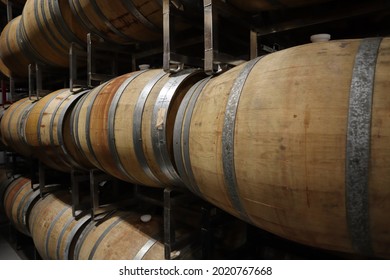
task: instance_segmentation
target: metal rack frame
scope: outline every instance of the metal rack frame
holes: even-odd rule
[[[204,0],[204,43],[205,41],[204,50],[204,69],[206,74],[211,75],[218,74],[226,70],[228,65],[236,66],[246,61],[235,58],[228,54],[221,53],[219,49],[219,32],[220,28],[219,21],[219,17],[222,16],[229,18],[233,18],[237,24],[241,25],[249,30],[249,23],[244,19],[245,15],[236,9],[225,3],[220,0]]]
[[[170,0],[163,0],[163,55],[163,70],[168,73],[176,73],[184,69],[184,65],[190,65],[196,67],[202,67],[202,63],[201,58],[197,58],[179,54],[176,52],[177,48],[197,44],[203,41],[203,37],[197,37],[181,42],[176,41],[177,36],[176,31],[176,19],[179,15],[175,11],[175,9],[172,9]]]
[[[7,1],[7,8],[6,6],[7,12],[7,21],[10,22],[13,18],[13,2],[11,1]]]
[[[203,42],[204,46],[203,53],[203,58],[199,58],[181,55],[176,52],[178,48],[182,46],[183,42],[176,42],[177,35],[175,28],[175,21],[177,16],[172,10],[170,4],[170,0],[163,0],[163,7],[163,68],[165,72],[174,73],[183,69],[185,65],[204,68],[205,73],[209,75],[215,75],[227,70],[229,66],[236,66],[246,61],[228,54],[220,52],[219,45],[219,31],[220,27],[219,18],[222,16],[226,18],[232,18],[240,25],[246,28],[250,33],[250,24],[245,18],[244,14],[221,0],[203,0],[203,14],[204,18],[203,25],[203,36],[197,38],[184,44],[186,46],[198,44]],[[251,35],[250,37],[253,41],[256,37]],[[254,41],[253,45],[257,45],[257,41]]]
[[[31,181],[31,188],[34,190],[39,189],[39,193],[41,198],[42,198],[46,195],[45,194],[53,192],[64,188],[66,186],[59,184],[51,184],[47,185],[46,183],[47,181],[46,172],[49,168],[44,165],[40,160],[38,163],[38,178],[36,178],[34,170],[33,171],[34,164],[32,159],[30,159],[31,161],[32,170]]]
[[[201,245],[201,258],[206,260],[209,256],[210,248],[211,243],[207,241],[210,240],[210,232],[205,225],[205,222],[210,220],[204,215],[203,208],[216,208],[205,201],[202,201],[200,205],[201,215],[201,220],[199,225],[193,225],[199,228],[199,233],[195,230],[184,235],[179,238],[176,234],[175,213],[178,211],[189,211],[184,209],[180,209],[178,203],[182,199],[192,198],[201,199],[185,189],[176,189],[168,187],[164,189],[164,256],[166,260],[175,259],[177,256],[173,253],[193,243],[200,238],[201,240],[200,247]]]
[[[43,78],[44,80],[46,74],[49,73],[58,73],[59,75],[57,76],[62,76],[63,70],[59,69],[55,69],[49,66],[40,64],[39,63],[35,63],[33,64],[29,64],[28,69],[28,96],[31,101],[34,94],[37,100],[38,100],[44,96],[52,92],[52,90],[45,90],[43,87]],[[65,87],[67,87],[68,81],[65,77],[63,80],[64,86]]]
[[[70,67],[69,71],[70,79],[69,81],[70,85],[70,90],[73,91],[75,87],[88,88],[92,88],[96,86],[96,83],[103,83],[117,76],[118,74],[118,62],[121,54],[127,54],[123,49],[115,47],[108,46],[102,38],[92,33],[87,33],[87,44],[86,49],[79,49],[76,44],[72,43],[69,50]],[[107,62],[107,65],[111,65],[109,74],[105,73],[99,73],[97,70],[97,63],[102,61]],[[86,80],[80,79],[78,70],[79,66],[84,64],[86,61]],[[106,56],[108,52],[110,55]]]
[[[82,216],[86,212],[90,212],[92,220],[93,221],[97,220],[99,215],[99,220],[105,217],[105,213],[106,214],[122,206],[126,205],[130,205],[134,203],[134,195],[127,199],[121,199],[109,204],[103,205],[100,204],[99,184],[105,181],[114,181],[114,191],[117,186],[118,180],[107,174],[97,169],[87,170],[89,171],[77,170],[73,169],[71,172],[71,183],[72,205],[72,213],[75,218]],[[89,185],[89,191],[87,195],[87,199],[89,199],[89,203],[81,203],[80,189],[82,185]]]

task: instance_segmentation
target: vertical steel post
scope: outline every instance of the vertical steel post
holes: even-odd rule
[[[250,32],[250,58],[251,60],[256,58],[258,55],[258,33],[252,30]]]

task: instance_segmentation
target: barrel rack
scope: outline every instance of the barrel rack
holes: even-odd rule
[[[263,23],[261,16],[250,16],[237,10],[223,0],[203,0],[203,26],[197,24],[197,28],[203,29],[203,35],[182,40],[176,31],[175,20],[180,14],[174,7],[170,0],[162,0],[163,10],[163,46],[155,45],[140,48],[134,45],[127,48],[121,48],[114,50],[112,46],[91,39],[97,35],[88,35],[87,46],[83,51],[74,47],[70,47],[70,86],[92,86],[94,80],[97,83],[110,79],[118,74],[117,70],[118,60],[130,54],[129,70],[136,70],[137,60],[159,54],[163,57],[163,69],[167,72],[180,71],[184,65],[203,68],[206,74],[214,75],[229,69],[229,65],[234,66],[265,53],[273,52],[283,48],[281,42],[273,42],[271,46],[260,43],[262,37],[287,31],[291,31],[339,20],[346,19],[389,9],[389,2],[385,0],[369,1],[357,4],[353,10],[348,3],[338,3],[335,9],[329,14],[326,6],[314,9],[307,13],[298,13],[296,17],[291,18],[277,22]],[[233,55],[220,52],[219,34],[223,27],[219,21],[221,17],[229,19],[248,31],[248,50],[243,52],[244,58],[238,58]],[[111,60],[108,73],[96,73],[96,61],[103,58],[99,55],[99,51],[110,51],[115,59]],[[180,54],[177,49],[186,46],[198,46],[203,43],[203,57],[193,57],[187,54]],[[31,73],[37,77],[36,88],[39,95],[41,89],[43,65],[32,65]],[[78,80],[78,65],[86,58],[87,64],[87,76],[81,75],[84,80]],[[9,81],[10,97],[15,96],[15,83],[24,84],[22,80],[10,76]],[[7,1],[7,21],[13,20],[13,1]],[[29,84],[29,92],[32,85]],[[53,72],[49,67],[48,71]]]
[[[226,1],[218,0],[203,0],[201,15],[196,21],[203,17],[202,21],[194,27],[204,32],[201,35],[183,39],[176,28],[177,20],[181,15],[169,0],[162,0],[163,10],[163,45],[148,45],[146,49],[136,45],[113,47],[94,34],[88,34],[85,49],[80,49],[72,43],[69,50],[69,72],[57,71],[56,75],[64,78],[64,86],[69,85],[72,92],[78,88],[91,88],[118,75],[118,65],[124,61],[128,61],[127,69],[135,71],[140,60],[157,55],[162,55],[162,65],[165,72],[176,73],[187,67],[203,68],[207,75],[217,75],[250,59],[282,49],[284,43],[276,41],[269,45],[260,43],[262,37],[286,31],[293,30],[376,12],[389,8],[387,0],[377,0],[362,4],[353,9],[347,4],[342,4],[330,15],[320,9],[299,18],[290,18],[280,22],[264,25],[261,17],[250,17],[246,14],[235,9]],[[201,243],[201,257],[205,259],[212,258],[212,244],[213,228],[228,218],[219,209],[199,199],[200,204],[201,222],[198,226],[199,231],[178,238],[176,235],[175,212],[180,205],[177,201],[189,199],[196,200],[196,196],[186,190],[169,187],[164,188],[159,199],[142,192],[140,187],[133,185],[131,194],[125,199],[120,199],[118,195],[113,203],[101,205],[100,189],[105,182],[110,181],[114,189],[123,183],[99,170],[72,170],[69,175],[69,185],[51,184],[47,174],[52,171],[40,162],[30,160],[31,170],[32,188],[39,186],[41,196],[67,186],[72,194],[72,211],[75,218],[87,213],[92,216],[92,220],[104,218],[118,208],[131,205],[138,201],[142,201],[156,205],[163,209],[164,221],[164,239],[165,259],[175,258],[174,252],[186,245],[199,239]],[[220,32],[223,27],[221,19],[233,21],[247,32],[247,42],[237,44],[248,46],[239,56],[221,51]],[[40,98],[48,92],[43,87],[44,83],[53,72],[52,68],[38,64],[30,64],[29,68],[28,83],[28,96]],[[199,48],[203,56],[198,58],[187,53],[180,53],[180,49],[189,46]],[[23,80],[16,79],[11,76],[8,81],[11,100],[15,95],[15,83],[25,84]],[[8,164],[15,164],[19,161],[16,153],[7,153]],[[7,20],[12,20],[13,8],[12,1],[7,2]],[[106,69],[99,68],[100,64],[107,65]],[[10,169],[18,169],[15,165]],[[247,231],[250,238],[251,231]]]
[[[106,219],[119,208],[130,207],[138,202],[145,202],[159,207],[163,209],[164,224],[164,236],[165,259],[173,259],[176,257],[175,252],[187,246],[200,240],[201,254],[201,259],[210,259],[212,256],[212,237],[213,229],[217,224],[215,219],[223,217],[226,222],[227,215],[210,204],[202,200],[187,190],[168,187],[161,189],[160,196],[151,195],[142,191],[144,188],[133,184],[129,189],[128,183],[122,182],[99,170],[95,169],[87,171],[85,170],[71,170],[70,187],[65,184],[46,184],[51,180],[47,178],[48,172],[53,172],[53,170],[39,162],[32,160],[31,165],[38,166],[38,176],[31,175],[32,180],[31,185],[31,189],[39,189],[40,195],[42,197],[49,193],[66,188],[70,188],[72,197],[72,210],[73,216],[77,219],[87,215],[91,215],[91,221],[100,221]],[[177,227],[175,213],[177,211],[188,213],[194,215],[201,213],[200,224],[194,226],[194,231],[178,237],[176,233]],[[130,191],[124,200],[123,193],[116,192],[113,202],[101,205],[100,187],[108,181],[114,183],[108,187],[115,192],[120,184],[125,184]],[[197,211],[183,207],[183,201],[198,204],[199,207]],[[89,191],[86,192],[87,186],[89,186]]]

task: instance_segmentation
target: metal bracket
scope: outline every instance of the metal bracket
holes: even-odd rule
[[[170,73],[174,73],[179,71],[184,68],[184,64],[179,61],[173,60],[172,54],[175,50],[175,44],[174,46],[175,38],[175,16],[171,13],[170,6],[170,0],[163,0],[163,38],[164,44],[163,42],[164,49],[163,64],[163,68],[165,72]]]
[[[96,86],[96,82],[101,83],[110,80],[118,75],[118,53],[111,48],[104,46],[104,40],[96,35],[89,33],[87,35],[87,83],[88,87],[92,87]],[[97,61],[107,61],[109,66],[111,63],[111,74],[105,74],[97,73],[97,69],[96,64]],[[103,51],[105,52],[109,52],[114,56],[109,56],[100,54],[98,53]],[[101,44],[98,43],[101,42]]]
[[[100,171],[101,170],[93,169],[95,170],[90,170],[89,175],[90,188],[91,204],[91,209],[92,221],[95,221],[97,215],[102,214],[100,213],[110,211],[114,208],[108,207],[104,208],[100,206],[99,195],[99,184],[112,178],[108,175]]]
[[[167,188],[164,191],[164,249],[165,259],[171,259],[171,256],[173,248],[175,241],[175,234],[172,216],[172,201],[171,197],[173,189]]]
[[[202,59],[176,53],[178,47],[193,45],[202,42],[204,38],[197,38],[197,37],[182,42],[178,42],[176,34],[176,17],[181,14],[175,9],[171,9],[171,0],[163,0],[163,66],[163,70],[168,73],[176,73],[184,69],[184,65],[190,65],[194,67],[203,67]]]
[[[274,43],[272,47],[263,44],[259,44],[259,40],[260,34],[253,30],[250,30],[250,58],[251,60],[256,58],[260,55],[259,52],[260,51],[267,53],[272,53],[280,50],[281,48],[280,44]]]
[[[42,82],[43,80],[44,74],[50,74],[54,73],[58,74],[63,73],[58,71],[58,69],[54,69],[50,67],[36,63],[34,64],[29,64],[28,69],[28,88],[29,86],[28,93],[29,99],[32,100],[32,96],[34,96],[35,95],[37,100],[49,93],[53,91],[50,90],[44,90],[42,86]],[[65,82],[63,83],[66,83],[66,79]],[[66,85],[63,86],[66,87]]]
[[[13,102],[13,98],[15,95],[15,81],[13,77],[11,76],[9,79],[9,102],[11,103]]]
[[[51,184],[47,185],[46,182],[46,168],[44,164],[40,161],[39,162],[39,187],[40,195],[41,199],[46,193],[49,193],[63,188],[64,186],[60,184]]]
[[[84,62],[85,64],[85,59],[87,56],[87,51],[83,50],[78,47],[79,45],[72,42],[70,46],[69,54],[70,62],[70,78],[69,82],[70,86],[70,91],[74,93],[74,88],[87,88],[89,83],[85,80],[78,79],[78,69],[80,62]]]
[[[178,210],[176,205],[176,200],[180,199],[186,196],[188,194],[179,192],[175,197],[174,192],[178,190],[170,188],[165,188],[164,191],[164,256],[166,260],[174,259],[177,257],[175,253],[178,250],[189,244],[189,243],[195,239],[195,234],[197,233],[192,232],[182,235],[179,239],[176,235],[176,227],[174,217],[174,213]]]
[[[257,56],[258,58],[258,33],[252,30],[250,32],[250,58],[251,60],[256,58]]]
[[[205,73],[209,75],[218,74],[228,69],[228,65],[232,65],[236,66],[246,61],[237,59],[229,55],[220,53],[219,48],[219,16],[222,15],[229,17],[233,17],[238,24],[245,26],[247,26],[246,22],[241,19],[244,17],[235,10],[230,9],[228,5],[220,0],[204,0],[204,65]]]
[[[29,99],[32,100],[32,97],[35,93],[37,100],[38,98],[39,100],[42,89],[42,78],[41,67],[37,64],[29,64],[28,69],[28,78],[29,92],[28,90],[29,95]]]
[[[7,21],[9,22],[13,19],[13,15],[12,11],[13,9],[13,5],[12,1],[7,1]]]
[[[87,210],[88,212],[90,209],[89,204],[82,204],[80,200],[80,186],[82,182],[88,182],[90,177],[88,172],[84,172],[72,169],[71,172],[71,183],[72,205],[72,213],[75,218],[79,217],[83,215],[83,211]]]
[[[92,88],[117,76],[118,74],[119,52],[126,53],[123,51],[108,45],[106,45],[104,39],[95,34],[89,33],[87,35],[87,49],[80,49],[77,44],[71,43],[69,51],[69,59],[70,67],[69,71],[70,77],[69,81],[70,85],[70,91],[73,92],[75,88]],[[81,66],[86,64],[87,68],[85,78],[80,78],[78,69]],[[100,69],[98,70],[97,64],[102,62],[106,68],[110,70],[110,73],[99,73]],[[107,67],[109,65],[112,67]]]
[[[201,235],[202,259],[210,259],[211,257],[212,243],[212,219],[211,217],[215,215],[215,212],[216,208],[208,204],[205,204],[201,207],[202,217]]]
[[[118,185],[118,180],[103,172],[97,169],[93,169],[88,171],[78,170],[73,169],[71,172],[71,182],[72,204],[72,213],[75,218],[80,217],[87,213],[91,213],[91,217],[93,221],[100,220],[107,216],[105,215],[120,207],[131,205],[134,203],[135,199],[134,200],[135,195],[131,195],[129,199],[123,199],[117,189]],[[100,199],[100,185],[106,181],[114,181],[113,189],[109,191],[114,194],[115,201],[102,205]],[[82,187],[85,191],[89,184],[89,192],[81,193]]]
[[[4,105],[8,103],[7,94],[7,88],[6,83],[4,79],[1,79],[1,88],[2,94],[1,92],[2,97],[2,101],[0,105],[4,106]]]
[[[4,99],[2,104],[11,104],[15,101],[13,100],[18,100],[27,96],[28,96],[28,89],[26,86],[26,81],[23,79],[16,79],[11,75],[8,79],[9,92],[8,93],[7,99],[7,103],[4,103]],[[19,92],[17,93],[15,89],[18,88]],[[2,81],[5,82],[3,83],[7,82],[7,79]],[[16,88],[15,84],[19,84]],[[6,86],[5,89],[6,91]]]

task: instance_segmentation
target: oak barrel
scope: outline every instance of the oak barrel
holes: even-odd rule
[[[17,31],[20,25],[21,20],[22,16],[18,16],[9,22],[5,27],[2,32],[0,36],[0,57],[5,66],[9,69],[10,73],[7,73],[7,69],[4,69],[4,72],[2,71],[6,76],[10,76],[12,72],[13,76],[23,77],[27,77],[28,73],[28,66],[33,60],[23,51],[19,35]]]
[[[230,0],[229,2],[238,8],[248,12],[256,12],[268,10],[284,9],[291,8],[307,6],[313,5],[317,4],[332,1],[330,0]]]
[[[91,167],[89,163],[74,143],[70,131],[70,117],[73,109],[77,102],[89,90],[79,90],[75,89],[73,93],[68,89],[61,89],[47,95],[39,100],[32,109],[27,116],[25,136],[26,142],[31,148],[36,156],[44,163],[52,168],[62,171],[69,171],[73,168],[80,169]]]
[[[5,193],[8,187],[18,176],[10,176],[10,175],[7,170],[4,167],[0,169],[0,222],[2,222],[8,220],[8,219],[5,213],[4,200]]]
[[[7,104],[0,107],[0,124],[3,117],[4,113],[9,106],[9,104]],[[1,130],[0,128],[0,147],[3,151],[5,146],[2,139]]]
[[[27,178],[23,177],[18,177],[9,184],[4,196],[4,205],[6,214],[9,219],[16,229],[26,235],[30,236],[30,232],[29,228],[28,219],[32,208],[36,202],[39,198],[39,190],[33,190],[31,184],[31,180]]]
[[[162,5],[156,0],[120,0],[116,1],[96,0],[69,0],[69,4],[76,17],[85,28],[98,35],[106,40],[119,44],[134,42],[146,42],[155,40],[162,37],[163,14],[162,9]]]
[[[30,99],[28,97],[20,100],[14,103],[5,111],[0,124],[1,134],[2,140],[4,144],[8,147],[12,149],[16,152],[27,157],[31,156],[33,151],[27,144],[24,137],[26,126],[26,118],[29,112],[35,104],[36,99],[35,97]]]
[[[5,193],[9,185],[20,176],[16,176],[12,175],[13,176],[8,177],[7,170],[1,167],[0,172],[0,213],[4,212],[5,214],[4,199]]]
[[[36,248],[43,259],[49,259],[64,260],[73,259],[73,252],[75,244],[80,233],[83,228],[89,220],[90,216],[85,216],[77,220],[72,215],[71,197],[68,192],[60,191],[61,192],[52,193],[41,199],[36,203],[31,212],[29,220],[31,234]]]
[[[9,78],[11,75],[11,71],[4,63],[0,55],[0,78],[2,74],[3,76],[4,74],[4,76]]]
[[[86,39],[87,31],[78,23],[70,9],[68,1],[46,0],[29,0],[25,4],[20,25],[18,29],[18,35],[24,53],[28,54],[33,61],[56,67],[69,67],[69,49],[72,42],[82,48]]]
[[[186,70],[178,74],[170,75],[161,70],[146,70],[131,73],[118,77],[90,91],[77,105],[72,116],[72,131],[77,143],[90,161],[98,168],[119,179],[137,184],[151,186],[178,185],[182,182],[176,172],[173,159],[173,126],[178,107],[187,90],[204,75],[199,71],[193,70]]]
[[[252,60],[208,81],[199,82],[188,93],[179,110],[175,126],[175,157],[180,175],[190,189],[215,205],[238,217],[263,229],[288,239],[319,248],[369,255],[390,257],[390,226],[388,222],[390,210],[390,150],[388,146],[390,138],[390,124],[387,120],[390,112],[390,99],[388,94],[390,77],[390,39],[372,38],[361,40],[346,40],[317,43],[295,47]]]
[[[118,212],[102,222],[92,222],[84,229],[77,242],[75,249],[75,259],[86,260],[139,260],[143,259],[148,260],[160,260],[164,259],[163,230],[163,223],[162,218],[154,215],[150,221],[145,223],[140,220],[141,215],[135,212]]]

